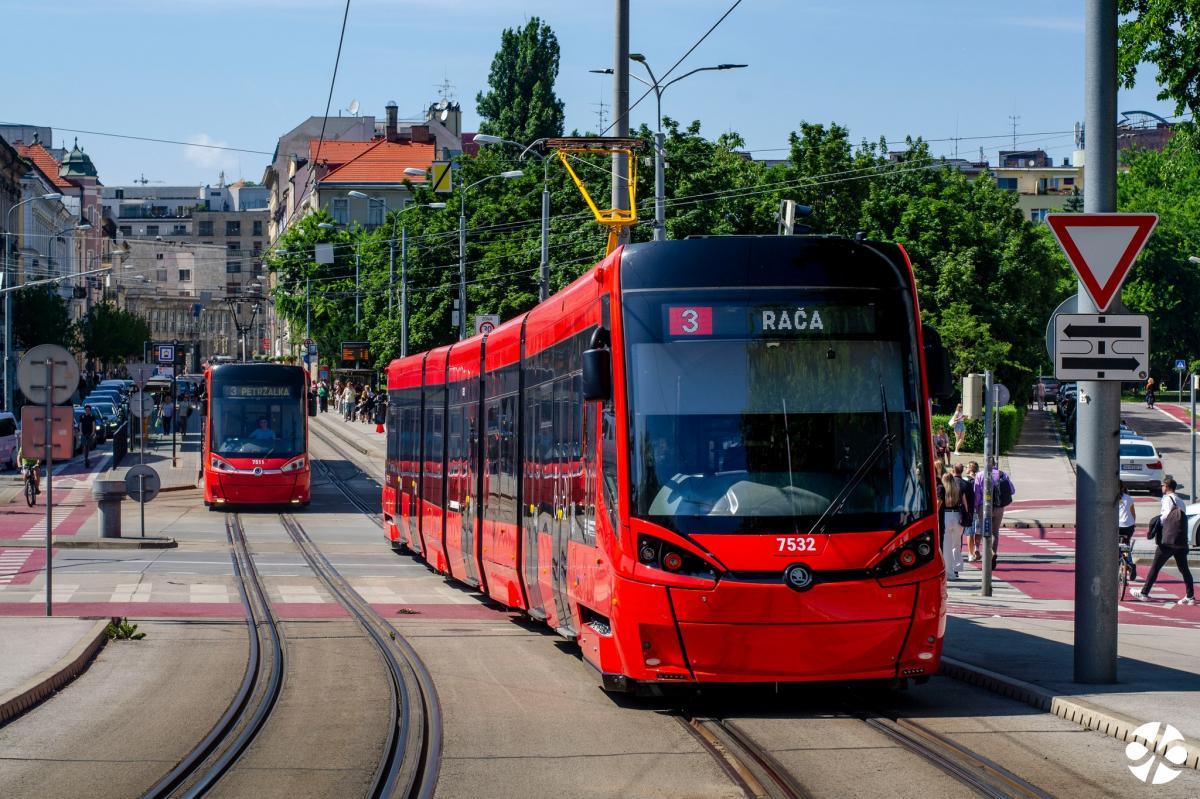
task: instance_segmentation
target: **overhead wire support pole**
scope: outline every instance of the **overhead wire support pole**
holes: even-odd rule
[[[1120,399],[1118,382],[1090,380],[1080,381],[1077,417],[1077,462],[1074,674],[1075,682],[1095,684],[1112,683],[1117,680],[1118,551],[1112,539],[1117,526],[1116,504],[1118,493]],[[1091,214],[1116,211],[1117,27],[1117,0],[1086,0],[1084,27],[1085,49],[1085,211]],[[1081,283],[1077,301],[1079,313],[1099,312]],[[1118,298],[1109,310],[1118,314],[1124,311]]]
[[[615,0],[615,14],[613,105],[615,136],[626,139],[629,135],[629,41],[630,37],[629,0]],[[614,153],[612,168],[612,208],[630,211],[629,190],[629,158],[623,159],[621,153]],[[617,228],[618,244],[627,244],[631,238],[629,228]]]

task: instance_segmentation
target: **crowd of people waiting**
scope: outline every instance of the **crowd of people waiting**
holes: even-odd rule
[[[981,562],[984,530],[985,492],[985,477],[976,461],[952,464],[939,457],[935,462],[935,470],[939,528],[942,539],[942,551],[948,580],[957,580],[966,563]],[[1011,503],[1016,490],[1010,477],[996,466],[993,459],[991,463],[992,498],[990,520],[992,546],[991,567],[997,566],[1001,525],[1006,507]],[[962,553],[964,540],[966,544],[966,554]]]
[[[314,390],[316,402],[319,412],[329,412],[331,401],[345,421],[367,423],[377,422],[386,417],[387,394],[384,390],[376,391],[369,383],[365,384],[339,378],[331,382],[323,380],[317,383]]]

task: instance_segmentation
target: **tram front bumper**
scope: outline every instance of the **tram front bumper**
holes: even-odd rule
[[[213,493],[214,499],[228,504],[249,505],[260,504],[265,505],[309,502],[309,482],[305,477],[291,474],[265,474],[263,475],[221,475],[216,477]]]

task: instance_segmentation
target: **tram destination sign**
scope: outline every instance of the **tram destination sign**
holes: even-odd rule
[[[1055,342],[1054,357],[1056,378],[1063,380],[1142,381],[1147,377],[1149,366],[1149,318],[1144,315],[1116,314],[1059,314],[1054,317]]]
[[[700,303],[692,305],[668,304],[663,306],[664,332],[667,338],[697,337],[732,338],[756,337],[777,338],[821,338],[833,335],[876,334],[876,307],[872,304],[856,306],[821,304],[771,304]]]

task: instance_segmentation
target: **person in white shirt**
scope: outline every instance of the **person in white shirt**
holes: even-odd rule
[[[1136,600],[1148,600],[1153,585],[1161,569],[1168,560],[1174,559],[1185,585],[1185,596],[1178,604],[1183,605],[1194,605],[1194,581],[1187,562],[1189,544],[1185,502],[1175,494],[1177,483],[1173,478],[1165,477],[1161,485],[1163,494],[1160,506],[1159,518],[1163,524],[1153,562],[1142,589],[1133,595]],[[1181,512],[1174,517],[1170,516],[1177,507]]]
[[[1130,544],[1136,523],[1136,512],[1133,503],[1133,499],[1124,483],[1121,483],[1118,501],[1118,530],[1120,542],[1126,545]]]

